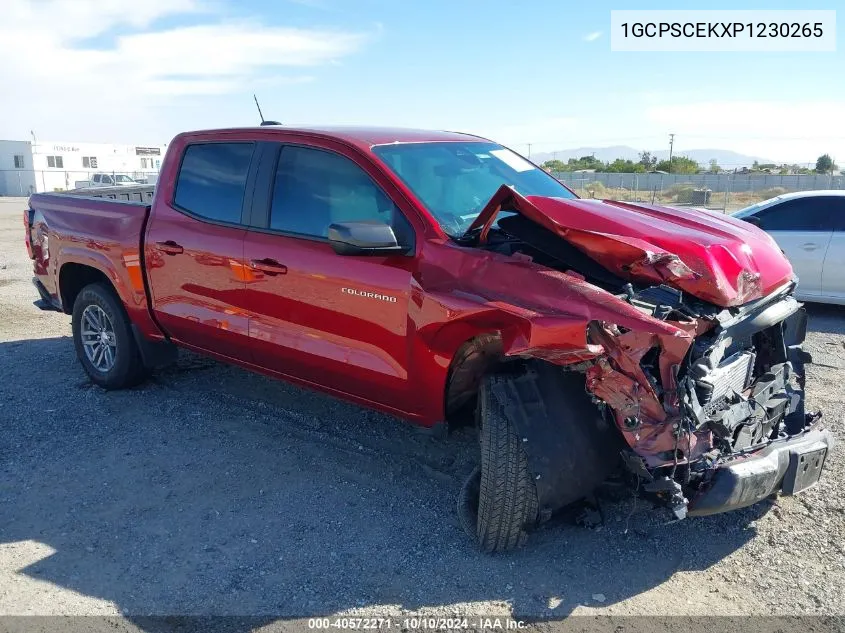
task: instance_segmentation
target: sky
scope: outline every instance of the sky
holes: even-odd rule
[[[251,94],[257,93],[265,116],[289,124],[364,124],[459,130],[487,136],[527,155],[529,142],[534,153],[584,146],[628,145],[638,149],[667,149],[669,133],[675,133],[675,150],[718,147],[781,161],[808,163],[824,152],[845,164],[845,45],[840,35],[836,53],[650,53],[610,52],[610,12],[619,2],[564,2],[552,0],[310,0],[3,0],[0,44],[0,138],[62,141],[163,144],[180,131],[256,124],[259,120]],[[709,0],[700,9],[796,9],[795,3],[779,0],[725,2]],[[637,7],[645,9],[677,8],[677,2],[639,0]],[[844,5],[826,0],[805,8],[835,9]]]

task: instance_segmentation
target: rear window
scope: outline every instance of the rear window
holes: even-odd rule
[[[199,217],[215,221],[231,223],[240,223],[247,176],[254,147],[254,143],[210,143],[187,146],[177,179],[174,205]]]

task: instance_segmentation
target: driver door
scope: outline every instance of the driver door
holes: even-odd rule
[[[247,281],[247,304],[250,314],[249,335],[254,363],[292,378],[402,410],[407,401],[409,356],[408,311],[415,257],[403,255],[375,256],[336,255],[327,239],[329,224],[373,219],[391,224],[401,243],[414,243],[414,232],[404,215],[361,166],[342,154],[317,147],[277,145],[266,216],[246,234],[244,262],[253,270]]]

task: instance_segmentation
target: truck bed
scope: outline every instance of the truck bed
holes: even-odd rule
[[[70,313],[73,308],[71,297],[62,286],[62,274],[74,266],[89,266],[102,272],[114,286],[127,308],[133,318],[141,318],[141,322],[148,322],[147,299],[142,262],[143,252],[142,243],[150,208],[145,202],[114,200],[106,198],[57,193],[40,193],[31,195],[24,219],[26,226],[28,252],[34,261],[35,283],[43,299],[57,309]]]
[[[149,203],[152,200],[155,188],[155,184],[139,184],[132,186],[92,187],[86,187],[69,190],[66,194],[77,196],[82,196]]]

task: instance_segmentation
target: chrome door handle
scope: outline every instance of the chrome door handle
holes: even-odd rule
[[[167,254],[172,255],[180,254],[184,252],[183,247],[171,240],[169,240],[162,242],[155,242],[158,249]]]
[[[250,260],[250,266],[254,269],[270,275],[285,274],[287,273],[287,267],[270,258],[266,258],[259,260]]]

